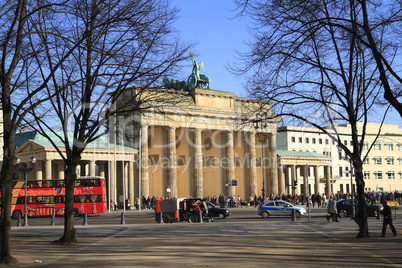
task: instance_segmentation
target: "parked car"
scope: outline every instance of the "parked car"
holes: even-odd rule
[[[231,214],[230,210],[224,208],[220,208],[216,206],[212,203],[210,202],[206,202],[208,209],[208,217],[211,218],[225,219],[225,218],[230,216]]]
[[[271,216],[292,216],[292,210],[295,210],[296,216],[297,217],[299,217],[307,213],[305,208],[300,206],[296,206],[288,202],[281,200],[268,200],[270,201],[266,201],[259,205],[258,210],[258,215],[259,215],[263,218],[267,218]]]
[[[339,217],[353,216],[353,212],[352,199],[343,199],[338,201],[337,202],[337,209]],[[379,204],[369,204],[366,200],[367,215],[376,217],[382,212],[383,208],[383,206]],[[353,199],[355,208],[358,206],[358,201],[355,199]]]

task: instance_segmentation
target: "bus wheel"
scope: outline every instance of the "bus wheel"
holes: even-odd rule
[[[12,214],[12,218],[15,219],[22,218],[22,214],[20,210],[14,210]]]
[[[75,217],[79,216],[79,212],[78,209],[73,209],[73,216]]]

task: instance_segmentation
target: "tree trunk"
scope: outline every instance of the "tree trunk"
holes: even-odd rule
[[[66,198],[65,203],[64,226],[64,235],[58,240],[54,241],[55,243],[66,244],[77,244],[76,234],[76,230],[74,226],[74,217],[73,213],[74,207],[73,205],[74,201],[74,188],[76,177],[76,169],[78,161],[74,159],[68,163],[65,173],[65,184],[66,188],[65,190]]]
[[[5,153],[3,160],[4,160],[1,173],[2,175],[2,185],[1,189],[2,193],[1,202],[2,202],[1,211],[0,240],[0,263],[8,264],[9,265],[16,264],[17,260],[11,255],[11,198],[12,190],[12,179],[14,175],[16,168],[13,159],[10,155],[14,156],[13,148],[9,148],[3,152]],[[7,144],[6,139],[3,143]]]
[[[358,221],[359,225],[359,232],[356,237],[359,238],[370,237],[368,228],[367,215],[366,202],[364,194],[364,186],[365,186],[362,167],[362,163],[358,163],[361,162],[360,157],[357,161],[353,161],[354,165],[355,173],[355,181],[357,186],[358,200],[358,208],[357,208],[360,214],[361,219],[362,220]],[[355,163],[358,162],[357,164]]]

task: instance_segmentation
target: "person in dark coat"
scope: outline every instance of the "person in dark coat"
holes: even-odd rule
[[[336,199],[335,201],[334,196],[333,193],[330,197],[329,203],[328,206],[327,211],[329,215],[326,217],[328,222],[331,217],[333,222],[338,222],[337,215],[338,214],[336,204]]]
[[[385,199],[384,199],[382,203],[383,203],[383,212],[382,210],[383,218],[382,237],[385,237],[387,225],[389,225],[391,230],[392,231],[394,236],[396,236],[397,232],[393,224],[391,208],[390,207],[387,203]]]

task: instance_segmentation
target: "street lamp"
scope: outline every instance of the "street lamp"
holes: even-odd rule
[[[258,129],[267,130],[269,127],[268,120],[268,116],[267,112],[257,113],[253,123],[253,125],[256,131],[260,130]],[[265,198],[265,182],[264,161],[264,151],[266,144],[266,137],[264,133],[262,133],[261,132],[259,141],[262,143],[262,155],[261,159],[262,177],[262,196],[264,200]]]
[[[28,216],[27,197],[27,178],[28,173],[32,171],[34,169],[31,167],[29,168],[18,168],[18,170],[24,174],[24,219],[23,226],[28,226]],[[33,156],[31,159],[32,164],[35,164],[36,162],[36,158]],[[17,165],[21,164],[20,163],[20,159],[18,157],[17,161]]]

